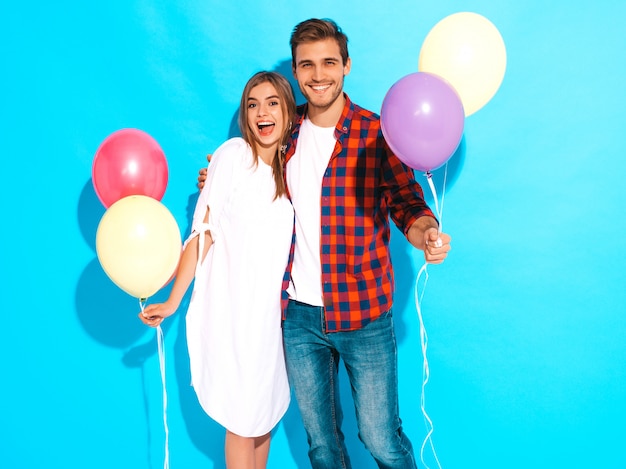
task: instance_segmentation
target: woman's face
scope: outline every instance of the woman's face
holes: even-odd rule
[[[247,101],[247,123],[260,147],[270,150],[275,151],[285,128],[285,120],[281,105],[281,101],[277,91],[272,84],[268,82],[264,82],[251,89]]]

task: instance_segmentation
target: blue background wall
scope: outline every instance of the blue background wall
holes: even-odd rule
[[[345,86],[354,102],[377,111],[391,84],[416,69],[420,47],[428,31],[442,18],[459,11],[475,11],[490,19],[501,32],[507,48],[508,64],[504,82],[492,102],[466,120],[463,145],[452,161],[443,217],[445,230],[453,235],[453,251],[444,265],[432,267],[422,307],[429,340],[430,381],[426,389],[426,406],[435,426],[434,443],[443,468],[626,468],[626,327],[623,265],[626,257],[623,174],[626,170],[624,64],[626,3],[620,1],[558,2],[501,0],[360,2],[251,2],[114,0],[95,2],[8,2],[0,8],[1,90],[0,103],[2,328],[0,335],[0,466],[10,468],[162,468],[164,439],[161,386],[155,332],[138,322],[138,301],[120,290],[104,275],[95,253],[95,233],[104,210],[93,190],[90,165],[101,141],[114,131],[129,126],[145,130],[163,146],[169,165],[169,184],[162,201],[176,217],[184,237],[196,195],[196,176],[207,155],[234,132],[233,119],[244,82],[259,68],[289,72],[288,36],[295,23],[313,16],[334,18],[349,35],[353,67]],[[165,325],[170,467],[223,467],[223,430],[202,413],[189,382],[182,314]],[[422,357],[412,287],[422,258],[394,231],[393,252],[397,268],[396,324],[399,339],[401,414],[418,452],[426,430],[419,408]],[[306,443],[295,404],[275,432],[269,467],[307,468]],[[346,429],[355,468],[374,467],[357,438],[349,395],[345,385]],[[434,468],[431,452],[425,451],[426,462]]]

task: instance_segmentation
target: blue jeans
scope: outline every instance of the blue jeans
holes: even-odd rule
[[[288,375],[301,413],[309,444],[309,458],[314,469],[351,468],[341,429],[343,415],[339,400],[338,371],[339,359],[344,361],[351,387],[360,439],[381,468],[400,469],[417,468],[411,444],[403,431],[398,413],[397,352],[391,311],[359,330],[343,332],[326,333],[323,309],[290,300],[283,328],[283,333]]]

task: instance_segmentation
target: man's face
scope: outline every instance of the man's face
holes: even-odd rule
[[[293,72],[302,93],[308,101],[309,105],[322,111],[331,107],[342,94],[344,77],[350,72],[350,58],[344,65],[341,56],[339,47],[335,39],[325,39],[325,40],[301,44],[296,48],[295,67]]]

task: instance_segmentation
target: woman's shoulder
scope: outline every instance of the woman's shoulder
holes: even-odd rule
[[[239,137],[235,137],[227,140],[218,147],[214,153],[214,155],[219,157],[223,155],[227,157],[234,155],[245,155],[249,150],[249,145],[245,142],[243,138]]]
[[[240,137],[236,137],[228,140],[221,144],[214,152],[211,157],[209,169],[212,165],[215,171],[219,167],[224,169],[229,168],[233,169],[239,167],[250,160],[251,151],[249,145]]]

